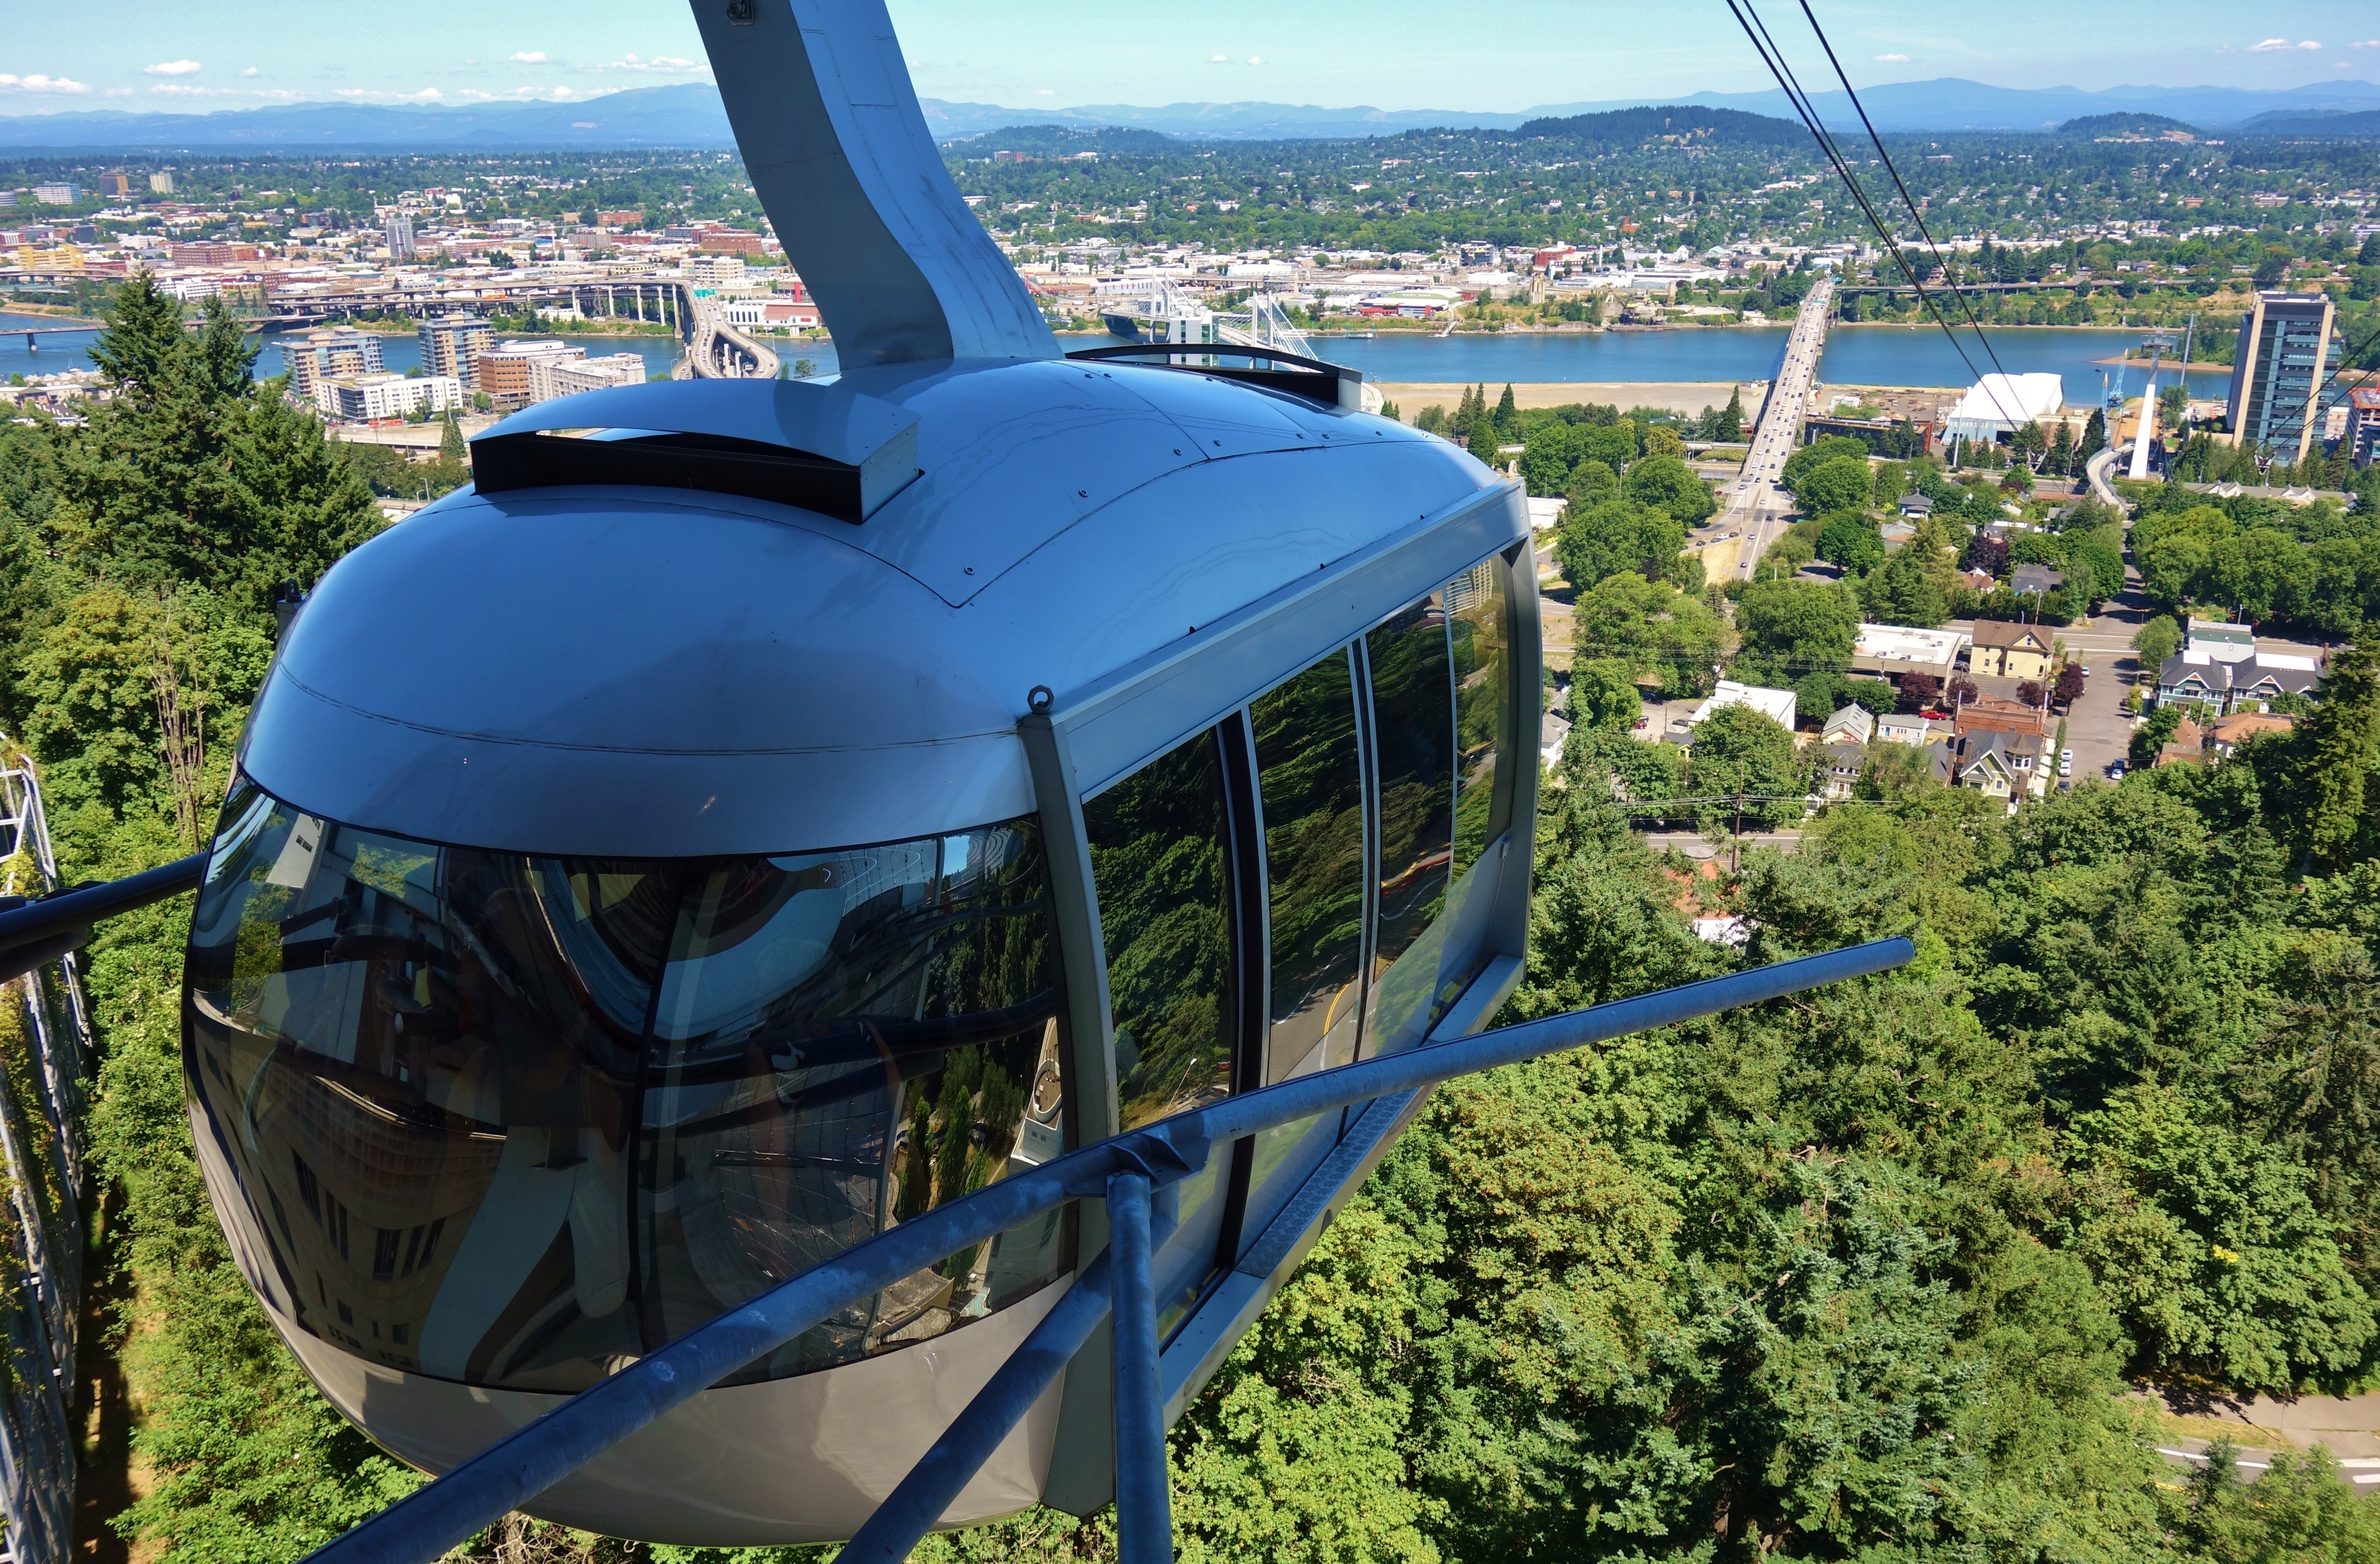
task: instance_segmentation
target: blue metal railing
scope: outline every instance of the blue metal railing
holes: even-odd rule
[[[851,1563],[905,1558],[1105,1317],[1112,1313],[1118,1522],[1123,1564],[1171,1560],[1172,1542],[1151,1260],[1169,1226],[1164,1191],[1204,1168],[1211,1147],[1337,1109],[1412,1093],[1452,1078],[1904,965],[1915,953],[1909,939],[1894,938],[1661,991],[1318,1073],[1223,1100],[1061,1157],[898,1225],[680,1338],[505,1438],[310,1556],[315,1564],[429,1564],[596,1456],[762,1355],[884,1287],[1074,1198],[1103,1198],[1109,1206],[1110,1243],[882,1504],[840,1557]]]

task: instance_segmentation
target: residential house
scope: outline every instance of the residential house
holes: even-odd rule
[[[1947,748],[1951,782],[1971,787],[2008,801],[2011,808],[2026,795],[2038,796],[2046,791],[2048,771],[2054,768],[2047,758],[2048,742],[2042,734],[1984,729],[1959,733]]]
[[[1832,713],[1820,731],[1820,743],[1826,745],[1846,742],[1855,746],[1864,746],[1875,735],[1876,719],[1861,706],[1849,705]]]
[[[2193,643],[2161,665],[2157,678],[2158,703],[2180,702],[2218,715],[2254,709],[2285,695],[2304,695],[2318,684],[2322,666],[2316,658],[2251,650],[2245,657],[2218,659],[2208,649]]]
[[[2054,656],[2054,637],[2048,628],[2038,624],[1979,619],[1974,626],[1970,661],[1971,671],[1976,675],[2038,681],[2048,677]]]
[[[1850,797],[1864,764],[1865,746],[1842,738],[1823,745],[1817,791],[1827,801],[1840,801]]]
[[[2180,763],[2195,763],[2203,760],[2205,745],[2204,732],[2186,715],[2179,722],[2171,738],[2160,750],[2153,764],[2158,766]]]
[[[2032,595],[2045,597],[2064,584],[2066,577],[2063,574],[2038,564],[2027,564],[2015,566],[2011,574],[2011,589],[2018,596]]]
[[[2265,734],[2286,734],[2293,730],[2297,720],[2292,716],[2259,710],[2241,710],[2221,718],[2207,726],[2204,733],[2204,746],[2226,758],[2251,739]]]
[[[1913,715],[1893,714],[1878,719],[1874,737],[1876,742],[1900,744],[1922,748],[1947,738],[1949,733],[1949,725]]]
[[[1900,516],[1912,521],[1923,519],[1930,515],[1934,503],[1931,498],[1921,493],[1912,493],[1902,496],[1898,502],[1896,508]]]

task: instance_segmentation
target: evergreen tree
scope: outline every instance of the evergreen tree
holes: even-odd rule
[[[1494,423],[1500,437],[1508,443],[1517,438],[1520,430],[1520,422],[1513,386],[1509,382],[1504,388],[1494,413]]]
[[[2089,415],[2075,454],[2077,464],[2086,462],[2107,445],[2104,410],[2095,408]]]
[[[442,461],[460,464],[467,460],[467,446],[455,414],[450,410],[445,418],[442,433],[439,455]]]
[[[2299,851],[2313,865],[2336,866],[2357,839],[2367,806],[2367,781],[2380,740],[2380,653],[2359,642],[2334,654],[2318,687],[2315,709],[2300,725],[2290,748],[2288,786],[2294,806],[2284,814],[2297,828]]]
[[[1731,391],[1728,404],[1718,416],[1709,437],[1716,441],[1731,443],[1743,438],[1744,411],[1740,388]]]

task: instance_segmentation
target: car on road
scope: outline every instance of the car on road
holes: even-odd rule
[[[2089,665],[2084,665],[2082,670],[2082,675],[2086,680],[2092,676],[2093,671]]]
[[[2127,763],[2122,758],[2110,762],[2107,769],[2107,774],[2109,780],[2115,782],[2122,782],[2128,770]]]

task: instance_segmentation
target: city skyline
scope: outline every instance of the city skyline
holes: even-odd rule
[[[1219,0],[1190,21],[1122,30],[1087,0],[995,9],[944,0],[892,0],[891,9],[920,96],[1024,108],[1064,108],[1091,103],[1248,101],[1481,113],[1517,111],[1536,104],[1755,91],[1772,83],[1716,0],[1706,26],[1681,28],[1681,13],[1560,6],[1525,0],[1500,12],[1492,30],[1449,24],[1444,11],[1408,0],[1283,11],[1241,0]],[[99,108],[181,113],[300,102],[464,104],[499,101],[583,102],[627,88],[710,78],[691,16],[684,7],[623,0],[537,0],[495,10],[448,0],[418,0],[412,26],[374,36],[370,56],[325,45],[314,14],[286,0],[222,0],[200,13],[155,0],[129,0],[120,26],[98,33],[69,11],[18,17],[0,50],[0,115]],[[1869,4],[1835,2],[1815,8],[1856,86],[1955,77],[2011,88],[2145,86],[2281,89],[2380,78],[2380,23],[2342,35],[2336,7],[2284,3],[2248,18],[2216,0],[2112,7],[2093,21],[2090,33],[2128,46],[2076,51],[2072,8],[2013,0],[1965,32]],[[1797,9],[1772,2],[1763,14],[1812,85],[1831,75]]]

